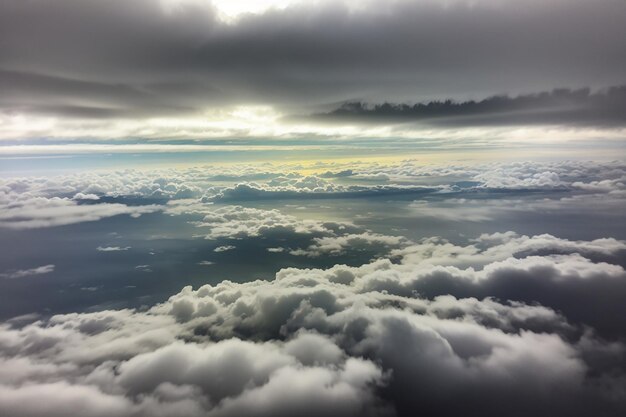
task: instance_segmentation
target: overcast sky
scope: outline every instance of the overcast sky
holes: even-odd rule
[[[0,5],[0,112],[3,139],[49,136],[85,136],[88,124],[103,120],[127,123],[111,136],[159,136],[159,127],[143,134],[127,126],[149,119],[167,118],[170,128],[177,120],[224,119],[223,110],[254,106],[277,115],[308,114],[331,110],[348,101],[411,103],[450,98],[457,100],[482,99],[497,94],[537,93],[559,87],[597,89],[626,83],[626,3],[622,0],[563,0],[541,1],[478,0],[364,1],[341,0],[307,1],[245,1],[173,0],[100,1],[84,0],[31,1],[7,0]]]

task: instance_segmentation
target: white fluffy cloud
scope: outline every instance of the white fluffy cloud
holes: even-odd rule
[[[392,236],[369,232],[364,232],[356,234],[355,233],[317,238],[313,238],[313,244],[305,249],[296,249],[289,252],[293,255],[315,257],[326,255],[339,255],[349,250],[358,250],[366,248],[382,248],[385,252],[392,248],[408,245],[410,241],[404,237],[400,236]]]
[[[584,256],[609,255],[624,250],[624,243],[616,240],[569,241],[545,235],[530,237],[506,233],[480,236],[473,245],[462,247],[432,238],[403,251],[397,264],[383,259],[358,267],[338,265],[326,270],[288,268],[279,272],[274,280],[237,283],[227,281],[198,288],[187,287],[166,302],[145,310],[117,310],[59,315],[29,324],[0,325],[0,413],[15,416],[62,415],[79,412],[88,416],[115,416],[348,415],[407,415],[419,409],[455,416],[461,411],[484,415],[502,415],[513,409],[522,414],[539,414],[550,408],[557,415],[586,415],[588,410],[599,408],[616,417],[625,411],[624,345],[602,340],[568,311],[534,303],[461,295],[466,288],[494,290],[494,282],[515,287],[521,298],[539,282],[542,289],[582,306],[594,293],[570,291],[579,283],[591,282],[624,300],[626,273],[619,265],[592,261]],[[420,295],[429,283],[435,285],[453,283],[458,289],[425,298]]]
[[[602,255],[606,256],[615,255],[626,250],[626,242],[611,238],[603,238],[590,241],[574,241],[563,239],[547,234],[531,236],[521,235],[510,231],[505,233],[483,234],[472,241],[475,243],[464,246],[455,245],[444,239],[438,238],[427,238],[416,244],[392,251],[392,256],[401,257],[404,263],[416,265],[442,265],[468,267],[479,267],[516,256],[523,256],[546,253],[567,254]]]
[[[217,207],[209,205],[201,209],[205,214],[201,221],[195,223],[197,227],[208,229],[206,239],[228,238],[253,237],[272,231],[287,231],[292,233],[309,234],[315,233],[324,234],[333,233],[333,228],[347,227],[339,223],[308,220],[301,220],[293,216],[286,215],[275,209],[269,210],[263,210],[232,205]]]
[[[100,202],[100,196],[116,196],[120,192],[124,195],[136,195],[137,191],[122,185],[122,172],[109,174],[97,174],[71,175],[48,179],[36,177],[12,178],[0,180],[0,228],[25,229],[60,226],[89,221],[95,221],[105,218],[125,214],[134,217],[163,210],[161,206],[154,204],[130,205],[120,202]],[[134,176],[130,176],[123,182],[141,188],[140,181],[134,182]],[[146,197],[152,196],[146,193]]]
[[[206,203],[213,201],[248,201],[293,198],[331,198],[385,196],[401,194],[429,194],[449,191],[470,190],[553,190],[583,193],[623,193],[626,174],[626,166],[621,162],[524,162],[508,163],[425,165],[418,161],[408,160],[397,164],[384,164],[372,162],[322,162],[313,165],[289,164],[269,164],[195,167],[184,169],[166,169],[142,171],[129,169],[99,173],[93,172],[55,176],[51,178],[29,177],[0,179],[0,203],[38,197],[50,198],[55,197],[94,202],[103,197],[114,198],[144,198],[168,200],[200,199]],[[177,206],[168,208],[173,214]]]
[[[483,234],[463,245],[435,237],[417,241],[377,233],[351,223],[301,219],[274,209],[225,205],[228,200],[381,196],[397,193],[427,193],[428,199],[413,204],[413,209],[446,220],[488,221],[492,214],[470,197],[475,193],[518,192],[562,192],[566,195],[547,200],[528,198],[524,207],[538,210],[586,205],[590,201],[612,207],[623,199],[624,164],[557,163],[432,167],[406,161],[396,166],[320,164],[316,175],[302,174],[304,167],[253,169],[245,167],[144,172],[131,171],[49,179],[35,178],[2,180],[0,187],[0,226],[18,229],[68,224],[121,214],[136,215],[162,210],[171,215],[186,215],[208,239],[238,239],[285,234],[307,235],[310,241],[297,248],[284,241],[267,251],[316,258],[369,249],[383,258],[358,267],[339,265],[326,269],[285,268],[272,280],[187,287],[164,303],[142,310],[116,310],[58,315],[32,322],[25,318],[0,325],[0,414],[13,416],[68,415],[94,416],[383,415],[414,415],[416,409],[428,415],[536,415],[549,410],[557,415],[588,415],[595,409],[614,417],[626,412],[625,345],[620,341],[626,324],[626,273],[620,260],[626,252],[626,242],[617,239],[569,240],[546,234],[527,236],[511,232]],[[0,276],[14,279],[53,271],[53,264],[34,268],[5,271]],[[466,193],[447,200],[447,210],[432,206],[432,199],[446,199],[447,193]],[[523,199],[497,200],[501,211]],[[127,250],[128,246],[98,246],[101,252]],[[218,253],[236,248],[227,240],[215,249]],[[138,271],[151,272],[151,265],[136,265]],[[145,205],[126,204],[128,198]]]

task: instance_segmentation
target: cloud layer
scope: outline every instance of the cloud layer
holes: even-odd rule
[[[96,299],[100,306],[81,312],[43,316],[28,314],[0,324],[0,414],[15,416],[65,415],[110,416],[347,415],[460,415],[590,415],[620,416],[626,412],[626,347],[624,343],[626,283],[626,246],[618,223],[625,197],[626,169],[622,162],[536,162],[430,165],[408,160],[397,164],[323,162],[305,166],[299,164],[186,168],[178,170],[131,170],[50,177],[3,178],[0,183],[0,224],[12,234],[56,235],[49,227],[93,221],[117,214],[137,215],[159,211],[162,230],[130,218],[118,233],[88,225],[103,234],[92,240],[85,255],[91,270],[103,265],[103,278],[63,283],[61,277],[72,272],[67,260],[21,262],[1,272],[3,288],[19,288],[43,273],[60,281],[55,287],[42,277],[40,286]],[[558,233],[514,233],[497,221],[500,217],[529,215],[538,222],[550,222],[557,213],[559,224],[581,215],[590,224],[561,238]],[[196,289],[189,286],[160,303],[133,309],[106,308],[110,291],[134,292],[139,307],[159,286],[174,282],[177,289],[186,273],[200,275]],[[276,269],[255,269],[248,275],[229,274],[229,261],[259,265],[255,256]],[[105,266],[118,266],[137,280],[114,283]],[[433,221],[449,225],[450,239],[425,234]],[[590,222],[601,216],[618,238],[605,237]],[[461,235],[468,223],[479,233]],[[273,279],[256,280],[278,270]],[[173,239],[153,239],[153,232]]]
[[[346,103],[329,113],[318,115],[321,119],[349,122],[397,123],[415,121],[433,125],[454,126],[527,125],[541,124],[556,125],[596,125],[623,126],[626,122],[626,86],[609,88],[605,91],[590,93],[589,89],[574,90],[562,89],[538,94],[513,97],[502,96],[492,97],[479,101],[454,102],[450,100],[442,101],[434,101],[412,105],[386,103],[372,106],[361,102]]]
[[[130,3],[118,0],[103,3],[66,0],[54,2],[9,0],[1,5],[0,86],[3,92],[0,107],[5,112],[83,119],[129,119],[197,114],[210,107],[239,104],[260,104],[291,109],[312,104],[328,104],[351,99],[398,102],[449,97],[486,96],[502,92],[519,93],[566,86],[599,87],[623,83],[625,6],[620,0],[530,1],[523,5],[508,1],[420,1],[366,2],[342,1],[300,2],[258,14],[242,15],[236,21],[224,22],[211,2],[143,0]]]
[[[88,173],[52,177],[17,177],[0,179],[0,227],[18,229],[49,227],[96,220],[122,214],[135,216],[164,210],[168,214],[202,216],[196,223],[199,227],[210,227],[209,238],[248,236],[256,236],[268,229],[290,230],[299,233],[324,233],[338,227],[349,227],[348,222],[327,222],[306,221],[279,211],[237,206],[290,200],[311,201],[350,199],[369,201],[386,198],[415,200],[411,205],[415,215],[450,220],[484,222],[502,214],[518,212],[553,212],[560,210],[575,213],[587,210],[591,201],[596,209],[608,215],[614,215],[626,196],[626,166],[620,161],[606,162],[564,161],[558,162],[518,162],[514,163],[425,165],[409,160],[398,164],[360,163],[325,163],[304,174],[300,165],[235,165],[228,167],[209,166],[177,170],[123,170],[105,173]],[[362,232],[355,229],[345,229],[346,233]]]
[[[79,410],[86,416],[305,415],[412,415],[416,410],[443,415],[457,415],[461,411],[486,415],[529,414],[585,415],[601,409],[604,416],[624,413],[626,347],[619,341],[606,341],[568,310],[560,313],[546,305],[463,296],[464,286],[493,289],[493,282],[504,282],[509,286],[532,288],[537,283],[583,311],[590,298],[608,300],[586,291],[574,292],[569,290],[587,282],[614,293],[621,301],[626,293],[626,273],[621,267],[583,257],[610,256],[625,249],[624,242],[609,240],[571,242],[549,236],[526,237],[510,233],[480,236],[474,246],[458,247],[431,239],[404,251],[400,264],[382,260],[359,267],[336,266],[326,270],[284,269],[272,281],[229,282],[186,289],[146,311],[118,310],[60,315],[27,324],[3,324],[0,330],[0,411],[11,416],[62,415]],[[423,298],[420,293],[435,275],[439,282],[456,282],[445,295]],[[596,319],[607,322],[616,319],[605,314]],[[480,269],[455,266],[462,264],[481,265]]]

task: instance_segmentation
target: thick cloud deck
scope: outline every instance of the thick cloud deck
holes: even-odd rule
[[[488,95],[505,91],[528,91],[539,86],[579,86],[623,82],[624,19],[626,9],[620,0],[578,0],[526,1],[523,6],[511,1],[474,0],[430,1],[394,1],[384,5],[373,1],[328,0],[319,2],[291,1],[292,6],[257,15],[246,15],[234,22],[223,22],[215,2],[190,0],[137,0],[131,3],[118,0],[101,3],[65,0],[55,2],[10,0],[3,3],[0,18],[3,63],[0,73],[0,85],[5,92],[0,99],[0,109],[87,119],[144,118],[150,116],[192,114],[208,106],[218,107],[232,103],[262,103],[289,108],[317,103],[331,103],[365,95],[364,99],[398,101],[472,94]]]
[[[603,296],[603,305],[626,296],[626,271],[610,261],[625,250],[626,244],[618,240],[570,241],[546,235],[530,237],[510,233],[481,236],[472,246],[456,246],[440,239],[428,239],[397,251],[395,264],[386,258],[360,267],[335,266],[326,270],[290,268],[280,271],[274,280],[243,283],[224,282],[194,289],[187,287],[166,302],[145,310],[118,310],[60,315],[28,324],[16,320],[0,327],[0,414],[13,416],[64,415],[99,416],[350,415],[414,415],[415,410],[438,415],[457,415],[461,412],[485,415],[588,415],[601,409],[601,415],[621,415],[626,411],[625,346],[614,337],[602,337],[589,324],[609,324],[616,316],[587,316],[587,306]],[[516,288],[517,299],[502,293],[500,301],[482,295],[495,293],[499,282]],[[552,309],[550,302],[556,300],[569,308]],[[589,293],[586,283],[593,283],[600,293]],[[546,305],[532,302],[544,294]],[[439,281],[447,288],[437,296]],[[613,307],[626,316],[620,302]]]

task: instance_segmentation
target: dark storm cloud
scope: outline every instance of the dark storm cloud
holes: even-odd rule
[[[294,103],[321,104],[356,98],[372,101],[401,101],[448,97],[486,96],[502,92],[528,92],[568,85],[603,86],[623,83],[626,70],[626,4],[621,0],[530,2],[425,2],[361,3],[356,11],[336,1],[314,6],[305,4],[245,17],[227,24],[219,20],[209,2],[183,2],[170,8],[155,0],[97,2],[93,1],[61,0],[56,2],[7,0],[0,7],[0,84],[3,89],[0,108],[6,111],[19,111],[81,117],[138,117],[194,111],[203,107],[219,104],[259,102],[293,107]]]
[[[622,126],[626,124],[626,85],[592,93],[587,89],[572,90],[562,89],[530,95],[521,95],[516,97],[496,96],[478,101],[455,102],[451,100],[441,101],[434,101],[412,105],[387,103],[371,106],[361,102],[350,102],[329,113],[318,115],[321,119],[344,121],[397,122],[418,121],[433,125],[452,126],[497,125],[558,124],[591,125],[609,125]]]

